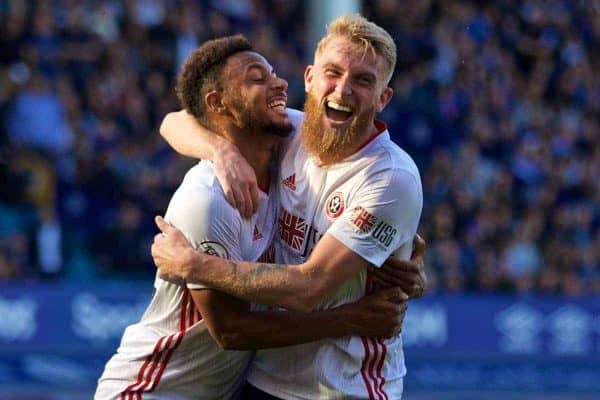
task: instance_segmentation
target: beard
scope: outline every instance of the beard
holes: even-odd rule
[[[280,137],[288,137],[294,128],[291,122],[276,122],[266,118],[262,118],[258,116],[253,107],[248,107],[240,98],[236,98],[231,101],[231,106],[237,115],[240,124],[240,128],[248,132],[260,132],[274,135]]]
[[[363,138],[374,118],[376,112],[374,107],[365,110],[357,116],[353,117],[353,121],[347,126],[340,128],[333,128],[324,126],[323,121],[325,117],[325,109],[324,105],[318,102],[314,95],[307,93],[307,97],[304,106],[304,120],[302,124],[301,139],[304,147],[310,155],[315,156],[324,164],[331,164],[341,161],[352,154],[356,147],[360,145],[359,141]]]

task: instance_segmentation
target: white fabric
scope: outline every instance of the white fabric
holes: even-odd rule
[[[423,203],[421,181],[417,167],[407,154],[391,141],[386,129],[351,157],[331,167],[323,168],[303,150],[298,134],[290,140],[282,154],[279,184],[280,211],[279,220],[279,233],[274,241],[277,262],[287,264],[299,264],[305,261],[323,234],[328,233],[375,266],[380,266],[393,251],[405,258],[409,258]],[[402,378],[406,374],[401,335],[389,340],[378,340],[356,337],[329,339],[278,349],[258,351],[249,373],[248,380],[263,391],[284,399],[346,399],[351,398],[400,399],[403,388]],[[343,284],[320,305],[323,309],[357,300],[373,288],[364,271]],[[302,114],[291,111],[290,116],[296,127],[301,123]]]
[[[116,354],[109,360],[99,381],[95,399],[145,398],[180,399],[230,399],[239,388],[244,379],[245,370],[252,357],[252,352],[222,350],[211,337],[201,316],[197,311],[190,294],[190,289],[202,289],[201,285],[184,285],[183,281],[167,282],[157,276],[154,284],[155,292],[150,304],[139,322],[126,328]],[[267,250],[275,230],[277,206],[276,196],[260,193],[260,205],[257,214],[248,220],[241,218],[238,212],[228,204],[208,162],[202,161],[187,173],[181,185],[172,197],[165,218],[181,230],[197,249],[237,260],[257,260]],[[121,395],[127,392],[128,387],[131,393],[138,389],[145,391],[142,397]],[[276,193],[273,187],[269,192]]]

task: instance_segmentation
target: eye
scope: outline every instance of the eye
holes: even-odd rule
[[[250,70],[247,76],[248,81],[255,83],[261,83],[265,81],[265,72],[264,74],[261,70],[254,68]]]
[[[373,79],[369,77],[365,76],[361,76],[357,78],[357,83],[362,86],[371,86],[373,83]]]
[[[326,69],[325,71],[325,75],[329,77],[336,77],[340,76],[340,75],[339,71],[332,69]]]

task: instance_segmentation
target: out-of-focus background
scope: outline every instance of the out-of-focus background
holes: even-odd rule
[[[388,123],[394,140],[414,157],[423,177],[425,204],[419,233],[428,241],[427,263],[430,286],[425,298],[411,303],[404,327],[408,372],[404,399],[600,399],[600,0],[397,1],[201,0],[62,0],[50,1],[0,0],[0,399],[59,399],[90,398],[104,364],[117,346],[124,326],[138,318],[151,296],[154,271],[149,250],[155,230],[152,216],[163,213],[171,194],[194,161],[174,154],[157,134],[163,115],[178,108],[173,81],[185,57],[206,39],[241,32],[270,60],[279,75],[288,79],[290,106],[303,107],[303,68],[311,60],[314,41],[335,12],[357,10],[390,31],[398,46],[398,66],[392,82],[394,99],[380,117]]]

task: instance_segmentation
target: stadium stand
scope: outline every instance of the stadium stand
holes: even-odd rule
[[[399,65],[392,83],[395,99],[381,117],[388,122],[397,142],[415,157],[423,175],[426,202],[420,232],[429,243],[428,261],[432,292],[534,292],[576,295],[600,293],[600,82],[593,74],[599,70],[600,21],[593,1],[435,1],[401,2],[381,0],[365,3],[364,14],[391,31],[399,47]],[[168,197],[191,162],[173,154],[158,136],[158,125],[165,113],[178,108],[172,81],[184,57],[204,39],[243,31],[289,82],[290,104],[301,108],[303,95],[302,71],[311,54],[305,54],[304,5],[299,1],[207,1],[144,0],[130,1],[0,1],[0,178],[0,280],[147,278],[154,273],[148,250],[155,229],[151,217],[164,210]]]

